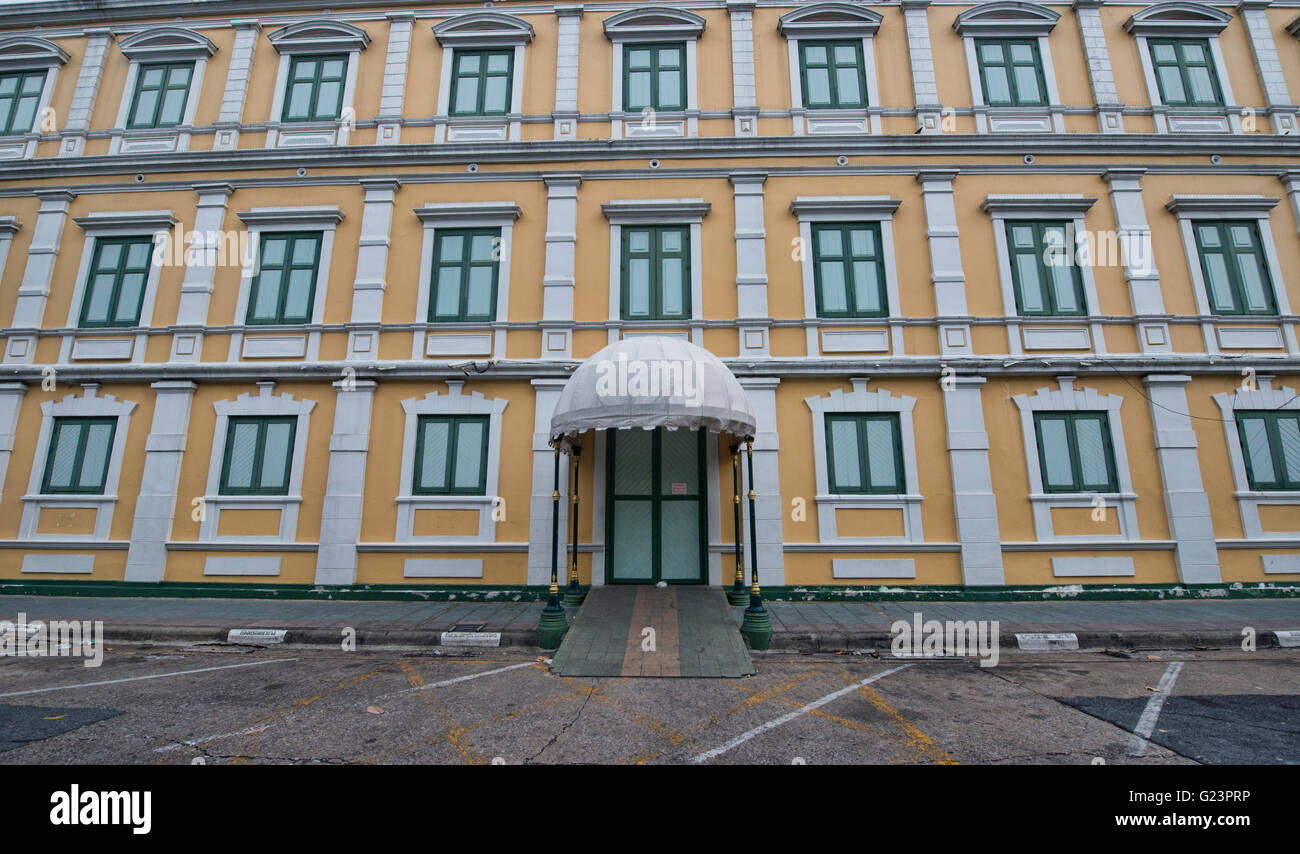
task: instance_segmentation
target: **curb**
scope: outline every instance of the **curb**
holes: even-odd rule
[[[106,628],[104,642],[122,643],[143,641],[213,643],[226,644],[230,628],[183,626],[140,626]],[[416,647],[442,647],[440,642],[441,630],[363,630],[356,630],[355,640],[358,647],[391,646]],[[284,642],[273,646],[296,645],[338,647],[342,642],[341,630],[336,628],[290,628],[287,632]],[[536,631],[500,631],[501,639],[500,647],[444,647],[450,650],[489,650],[504,647],[536,647],[537,641]]]

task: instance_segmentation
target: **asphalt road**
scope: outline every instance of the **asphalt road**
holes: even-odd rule
[[[537,657],[496,650],[456,657],[377,650],[350,652],[292,647],[187,647],[110,645],[100,668],[85,668],[74,658],[0,658],[0,764],[501,763],[1053,764],[1300,763],[1300,649],[1251,653],[1167,651],[1118,655],[1099,652],[1005,653],[997,667],[980,668],[971,660],[903,660],[865,655],[756,655],[757,676],[734,679],[582,678],[555,676]]]

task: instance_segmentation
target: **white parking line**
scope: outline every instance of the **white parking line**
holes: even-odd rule
[[[25,690],[0,694],[0,698],[11,697],[57,691],[100,686],[129,682],[165,678],[228,669],[241,668],[297,661],[297,658],[289,658],[236,664],[188,670],[176,672],[141,676],[87,683]]]
[[[531,661],[526,663],[512,665],[491,670],[467,675],[429,684],[422,685],[417,687],[382,695],[375,699],[382,699],[403,694],[443,687],[507,671],[533,666],[537,663]]]
[[[240,731],[208,736],[196,739],[177,742],[154,749],[158,753],[168,753],[186,747],[191,747],[219,740],[261,732],[272,727],[272,723],[266,725],[250,727]]]
[[[789,713],[746,732],[721,746],[692,757],[691,762],[697,763],[709,760],[725,753],[762,733],[780,726],[800,716],[816,709],[884,677],[913,666],[909,663],[876,674],[855,684],[839,690]]]
[[[1183,662],[1171,662],[1156,687],[1156,691],[1149,700],[1130,739],[1126,752],[1128,756],[1141,757],[1149,745],[1149,738],[1153,732],[1163,705],[1168,698],[1179,673],[1183,666]]]

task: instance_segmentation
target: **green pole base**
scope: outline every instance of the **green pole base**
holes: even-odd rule
[[[752,649],[760,651],[768,650],[773,632],[768,613],[765,607],[760,604],[757,608],[752,607],[746,609],[740,631],[744,636]]]
[[[541,613],[538,628],[538,647],[543,650],[557,650],[568,628],[567,619],[563,608],[557,604],[553,610],[550,604]]]
[[[580,606],[584,601],[588,591],[586,588],[578,587],[570,587],[565,589],[562,595],[562,601],[565,606]]]
[[[727,591],[727,597],[730,605],[736,606],[749,605],[750,595],[749,590],[743,587],[735,587]]]

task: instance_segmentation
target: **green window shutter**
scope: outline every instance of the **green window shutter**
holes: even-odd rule
[[[985,103],[991,106],[1039,106],[1047,104],[1047,87],[1037,40],[982,40],[976,40],[975,46]]]
[[[825,416],[828,476],[830,492],[837,494],[898,494],[905,491],[900,422],[898,414],[838,414]]]
[[[220,495],[287,495],[289,491],[297,423],[296,416],[256,417],[229,417],[220,486]]]
[[[96,238],[87,282],[84,290],[79,328],[129,327],[138,325],[153,254],[153,237],[133,237],[129,238]]]
[[[1050,493],[1117,492],[1118,485],[1108,412],[1041,412],[1035,414],[1035,427],[1044,491]]]
[[[818,109],[859,108],[868,107],[865,65],[861,41],[803,41],[799,43],[801,81],[804,107]]]
[[[43,494],[103,494],[118,418],[59,417],[54,420],[42,485]]]
[[[1256,223],[1249,221],[1228,221],[1216,222],[1198,220],[1192,224],[1211,313],[1225,315],[1273,315],[1277,313],[1272,283]]]
[[[1149,39],[1148,45],[1162,103],[1172,106],[1223,106],[1222,94],[1208,39]]]
[[[21,71],[9,73],[0,74],[0,135],[25,134],[34,131],[37,110],[47,75],[45,71]]]
[[[1235,416],[1250,488],[1263,491],[1300,490],[1300,412],[1288,410],[1240,412]]]
[[[436,232],[429,306],[429,322],[485,322],[495,320],[501,240],[501,229],[447,229]]]
[[[335,121],[341,116],[343,94],[348,64],[347,54],[320,55],[296,56],[291,58],[281,119],[286,122]]]
[[[482,495],[486,493],[486,479],[489,418],[485,416],[419,416],[417,424],[415,467],[412,489],[415,494],[463,494]]]
[[[1087,311],[1081,273],[1070,245],[1074,232],[1067,223],[1007,220],[1005,224],[1007,246],[1018,313],[1022,316],[1085,316]]]
[[[259,271],[251,286],[245,321],[250,325],[271,324],[304,324],[312,321],[322,239],[320,232],[264,233],[261,238]]]
[[[685,110],[687,102],[686,46],[682,44],[630,44],[624,46],[623,83],[623,110],[630,112],[639,112],[646,109],[665,111]]]
[[[466,51],[456,50],[453,57],[453,70],[450,91],[449,114],[453,116],[474,116],[507,115],[511,109],[514,50]]]
[[[873,223],[813,224],[812,233],[815,294],[818,316],[824,318],[847,317],[887,317],[889,312],[880,224]]]
[[[193,63],[158,63],[141,65],[138,69],[131,107],[128,113],[127,127],[131,129],[175,127],[182,123],[193,70]]]
[[[627,320],[656,320],[685,319],[691,317],[690,237],[688,227],[674,226],[638,227],[622,228],[621,269],[621,318]]]

